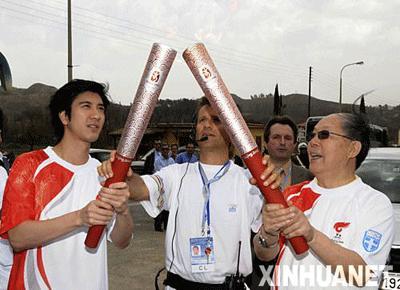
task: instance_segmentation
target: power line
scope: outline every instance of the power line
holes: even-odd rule
[[[75,11],[74,14],[80,15],[84,17],[85,19],[88,18],[101,22],[102,24],[107,23],[113,25],[119,26],[136,32],[150,34],[167,40],[180,42],[177,40],[173,40],[169,38],[165,37],[166,31],[158,29],[124,19],[112,17],[108,15],[92,11],[88,9],[77,6],[74,5],[74,8],[88,12],[89,13],[83,14]],[[253,54],[247,52],[239,51],[231,47],[228,48],[221,46],[210,45],[210,49],[220,54],[223,51],[224,54],[229,53],[229,54],[238,56],[242,59],[247,59],[251,62],[255,62],[259,64],[261,62],[279,69],[291,71],[297,71],[300,75],[303,71],[297,67],[293,66],[288,66],[269,59],[264,56]],[[111,19],[109,20],[116,21],[127,23],[129,25],[114,24],[104,20],[104,18]],[[195,39],[179,34],[175,34],[180,38],[192,41],[196,41]],[[138,29],[131,26],[138,26],[143,27],[146,29],[154,31],[155,32],[151,32],[140,30],[136,30]],[[44,3],[40,3],[41,6],[47,6],[56,9],[54,6],[50,6]],[[52,1],[57,3],[64,4],[59,1]],[[90,14],[95,15],[95,17],[88,15]],[[65,10],[65,7],[61,8],[61,9]],[[98,19],[100,15],[101,19]]]
[[[98,34],[104,34],[117,40],[126,41],[127,38],[131,38],[133,36],[129,33],[125,33],[121,31],[106,27],[101,27],[95,24],[84,21],[80,19],[74,19],[74,27],[84,31],[91,32]],[[236,62],[232,62],[229,58],[223,57],[218,53],[216,58],[221,59],[222,63],[234,65],[243,69],[256,69],[276,73],[288,77],[288,74],[295,76],[303,77],[303,74],[297,74],[284,68],[279,69],[262,66],[256,63],[249,61],[237,60]],[[8,2],[18,7],[23,8],[32,9],[43,13],[47,16],[56,17],[60,16],[47,11],[43,11],[28,6],[15,3],[5,0],[2,1]],[[150,44],[152,41],[151,39],[143,37],[139,37],[135,34],[134,39],[129,40],[141,45],[146,45],[142,42],[138,42],[138,39]],[[38,18],[44,19],[58,24],[66,24],[63,22],[55,21],[46,17],[42,16]],[[30,13],[25,13],[21,11],[17,11],[11,8],[15,12],[25,14],[31,16]],[[114,34],[105,34],[104,31],[112,32]],[[85,26],[85,27],[77,25],[77,24],[81,24]],[[114,33],[119,35],[122,37],[117,37]],[[285,73],[279,70],[287,71]]]

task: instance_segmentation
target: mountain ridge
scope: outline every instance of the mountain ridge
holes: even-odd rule
[[[5,130],[7,142],[35,144],[45,144],[52,140],[52,131],[49,125],[50,121],[47,107],[51,96],[58,88],[40,83],[36,83],[27,88],[15,88],[6,92],[0,88],[0,105],[5,117]],[[165,99],[159,100],[150,122],[154,124],[161,123],[192,123],[197,100],[182,98],[177,100]],[[258,123],[265,123],[273,116],[273,95],[268,95],[246,99],[233,94],[232,95],[247,122]],[[388,128],[392,141],[397,142],[397,134],[400,122],[400,106],[392,107],[386,105],[377,107],[367,106],[368,117],[371,122]],[[289,94],[282,97],[283,113],[292,117],[296,123],[306,122],[308,106],[308,96],[301,94]],[[107,113],[107,123],[104,134],[123,127],[129,110],[131,106],[112,103]],[[311,97],[311,116],[331,114],[338,111],[338,103],[322,100]],[[351,104],[343,104],[343,112],[351,112]],[[108,142],[107,138],[103,135],[103,141]]]

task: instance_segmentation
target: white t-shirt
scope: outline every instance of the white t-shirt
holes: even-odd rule
[[[13,259],[13,255],[12,250],[9,244],[7,239],[2,239],[0,236],[0,290],[4,290],[7,289],[8,281]],[[7,173],[5,169],[0,165],[0,211],[2,206],[3,195],[7,178]]]
[[[359,254],[369,266],[384,266],[392,245],[394,233],[394,221],[393,210],[390,200],[382,193],[370,187],[357,177],[354,181],[346,185],[332,189],[323,188],[318,185],[316,179],[302,187],[300,192],[291,194],[288,198],[305,213],[313,227],[314,227],[336,243]],[[282,283],[287,285],[288,279],[287,274],[291,271],[299,272],[299,279],[304,281],[303,289],[318,289],[323,287],[329,289],[360,289],[347,284],[344,280],[333,282],[334,276],[311,250],[303,256],[296,256],[287,241],[280,250],[277,263],[274,274],[274,282],[280,281],[280,289],[298,289],[300,285],[290,285],[283,288]],[[383,268],[372,268],[377,277],[373,278],[376,282]],[[291,268],[283,268],[289,264]],[[367,289],[378,289],[374,287]]]
[[[100,181],[96,168],[99,164],[97,160],[89,157],[88,163],[78,166],[69,163],[57,156],[51,147],[44,150],[33,151],[19,156],[14,163],[8,182],[11,186],[5,193],[3,208],[5,216],[1,231],[2,235],[25,220],[45,220],[57,217],[80,209],[96,198],[101,186]],[[87,227],[82,227],[40,247],[27,250],[15,255],[13,268],[10,278],[11,289],[48,289],[108,289],[107,256],[106,238],[104,234],[96,251],[90,251],[86,249],[84,243],[87,233]],[[111,232],[111,221],[107,232]]]
[[[252,272],[252,265],[250,240],[251,230],[258,231],[261,224],[261,210],[263,203],[263,198],[258,188],[249,184],[249,173],[231,162],[229,170],[222,178],[210,186],[210,221],[211,235],[214,239],[215,265],[215,271],[203,273],[192,273],[191,260],[190,238],[201,237],[201,227],[203,214],[204,200],[202,189],[203,185],[197,162],[193,163],[175,164],[164,168],[152,176],[142,176],[150,192],[150,201],[143,201],[142,205],[151,216],[155,217],[163,208],[170,211],[165,243],[166,251],[166,269],[188,280],[196,282],[218,284],[224,282],[225,277],[236,272],[239,242],[241,240],[240,273],[246,276]],[[222,165],[211,165],[201,164],[209,180],[221,169]]]

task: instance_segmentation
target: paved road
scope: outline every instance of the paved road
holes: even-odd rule
[[[111,244],[108,245],[108,257],[109,280],[110,290],[150,290],[155,289],[154,284],[154,279],[157,271],[164,266],[164,233],[154,231],[153,224],[153,219],[149,217],[139,204],[133,203],[130,206],[131,213],[134,219],[135,228],[134,229],[134,236],[129,247],[123,250],[119,250]],[[159,282],[160,287],[162,285],[163,275]]]

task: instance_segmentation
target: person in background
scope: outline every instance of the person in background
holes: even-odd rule
[[[297,143],[298,130],[296,125],[290,117],[286,116],[274,116],[267,124],[264,130],[264,140],[270,159],[282,176],[282,182],[280,187],[283,192],[288,186],[302,182],[306,180],[312,180],[313,176],[308,170],[300,166],[298,166],[291,161],[291,157],[295,154]]]
[[[10,168],[10,161],[7,156],[6,157],[0,149],[0,166],[1,166],[6,170],[7,174]],[[2,144],[3,140],[3,128],[3,114],[1,108],[0,111],[0,145]],[[1,150],[1,146],[0,148]]]
[[[165,143],[164,142],[161,146],[161,156],[155,160],[155,172],[157,172],[161,170],[162,168],[166,167],[175,163],[175,161],[169,156],[170,150],[169,145]]]
[[[194,153],[194,149],[195,149],[194,143],[189,142],[186,146],[186,151],[179,154],[178,155],[175,161],[175,163],[181,164],[184,163],[188,163],[186,162],[192,163],[197,162],[198,158],[197,157]]]
[[[175,142],[174,144],[171,144],[171,146],[170,157],[175,161],[177,157],[178,153],[178,146]]]
[[[161,157],[160,157],[156,160],[155,167],[155,172],[159,172],[162,168],[166,167],[175,163],[173,159],[169,156],[169,148],[168,144],[164,143],[161,146]],[[154,227],[155,231],[157,231],[162,232],[162,231],[167,229],[169,213],[170,212],[166,210],[162,210],[158,216],[154,219]]]
[[[155,139],[154,142],[153,147],[154,145],[154,151],[148,156],[146,158],[144,165],[144,174],[153,174],[155,171],[155,163],[159,156],[160,158],[161,154],[161,140],[159,139]]]
[[[308,170],[300,166],[296,165],[290,160],[296,149],[298,130],[296,125],[290,117],[286,116],[274,116],[266,125],[264,131],[264,140],[270,160],[275,166],[277,168],[277,172],[281,174],[282,180],[280,188],[283,192],[288,186],[302,182],[306,180],[312,180],[313,176]],[[254,255],[253,258],[253,281],[251,289],[254,290],[268,289],[266,285],[259,285],[268,267],[272,267],[276,261],[265,262],[260,260]],[[265,269],[261,269],[262,266]]]

